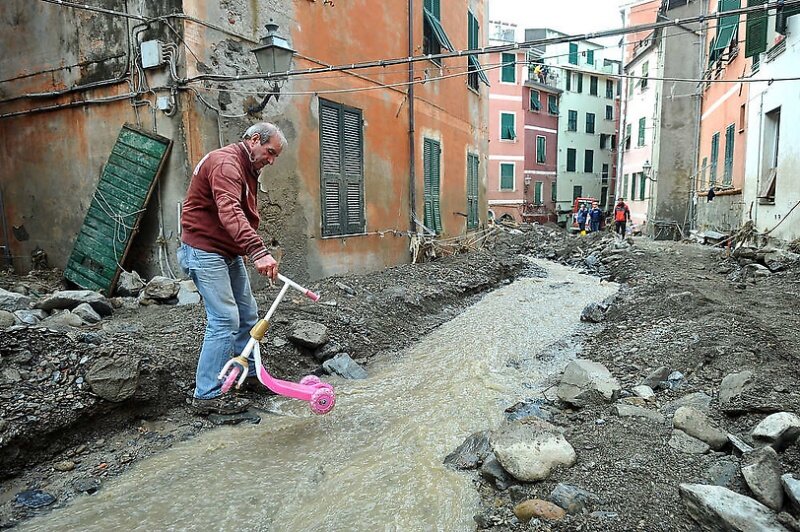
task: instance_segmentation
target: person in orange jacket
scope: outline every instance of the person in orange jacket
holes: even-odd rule
[[[615,232],[624,238],[626,234],[626,223],[631,220],[630,210],[623,197],[619,197],[614,210]]]

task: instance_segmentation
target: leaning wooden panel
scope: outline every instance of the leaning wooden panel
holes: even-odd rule
[[[166,160],[173,141],[169,139],[141,129],[126,123],[122,128],[103,171],[65,270],[64,277],[82,288],[100,291],[110,296],[115,286],[132,241]]]

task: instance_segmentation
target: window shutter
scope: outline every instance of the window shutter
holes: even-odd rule
[[[766,51],[767,47],[768,23],[768,19],[767,12],[759,10],[748,14],[746,20],[746,32],[745,57],[751,57]],[[748,0],[748,7],[763,5],[767,0]]]
[[[565,72],[566,82],[566,91],[571,91],[571,84],[572,74],[569,70]]]
[[[424,159],[424,223],[426,227],[438,233],[441,231],[441,219],[439,202],[440,200],[440,173],[439,169],[440,157],[440,147],[439,143],[431,139],[424,139],[423,155]]]
[[[531,90],[530,95],[530,109],[533,111],[539,111],[541,107],[540,96],[539,91],[535,90]]]
[[[362,117],[360,111],[343,109],[343,161],[345,190],[345,197],[342,202],[344,209],[342,218],[346,223],[348,234],[364,232],[365,227],[363,181],[363,148]]]
[[[719,141],[719,134],[717,131],[712,137],[711,153],[710,172],[710,184],[716,184],[717,170],[718,163]]]
[[[478,156],[471,154],[467,154],[467,229],[477,228],[479,218],[478,213]]]
[[[441,152],[440,143],[433,141],[432,146],[431,155],[432,159],[431,170],[431,188],[433,203],[432,207],[433,215],[434,228],[437,233],[442,233],[442,228],[440,206],[440,158]]]
[[[578,93],[582,93],[583,85],[583,75],[582,73],[578,73],[576,74],[577,78],[577,91]]]
[[[567,148],[567,166],[566,171],[571,172],[576,171],[576,149],[572,148]]]
[[[423,153],[424,165],[424,224],[428,229],[435,230],[432,221],[433,217],[432,181],[432,172],[431,168],[432,162],[432,141],[426,138],[424,141]]]
[[[578,45],[575,43],[569,43],[569,56],[568,60],[570,64],[578,65]]]
[[[341,153],[339,125],[339,108],[320,100],[320,140],[321,162],[322,196],[322,236],[341,234],[343,229],[341,193],[343,188],[343,178],[341,170]]]

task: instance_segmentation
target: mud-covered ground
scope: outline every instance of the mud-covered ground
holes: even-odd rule
[[[581,356],[605,364],[627,390],[635,386],[660,365],[684,373],[687,382],[676,390],[658,391],[654,410],[690,393],[702,391],[715,399],[721,379],[728,373],[749,369],[756,373],[757,385],[753,400],[763,408],[733,417],[711,408],[711,416],[729,432],[745,436],[768,410],[798,411],[796,347],[799,340],[795,305],[800,287],[800,268],[762,276],[751,276],[717,247],[636,239],[632,247],[608,252],[611,235],[568,236],[556,229],[536,227],[521,234],[501,234],[489,249],[418,265],[407,265],[368,274],[336,277],[309,284],[324,297],[317,305],[296,296],[283,302],[276,315],[267,342],[269,371],[289,379],[318,370],[322,359],[344,351],[369,370],[369,358],[377,353],[398,351],[453,316],[487,292],[523,273],[527,254],[576,265],[602,280],[622,281],[621,294],[609,310],[599,332],[584,344]],[[203,307],[156,306],[117,310],[98,325],[66,333],[34,328],[13,328],[0,334],[0,528],[8,527],[37,513],[64,505],[82,493],[102,489],[103,480],[123,473],[134,462],[215,426],[209,419],[190,414],[186,407],[204,327]],[[709,470],[720,460],[739,460],[732,452],[686,455],[667,446],[672,427],[613,415],[609,403],[574,410],[560,406],[554,419],[579,455],[575,467],[557,471],[545,482],[513,485],[501,492],[475,475],[486,506],[480,525],[498,530],[697,530],[679,499],[677,487],[680,482],[708,482]],[[517,523],[511,511],[516,501],[546,497],[558,482],[575,485],[598,495],[602,502],[592,509],[601,513],[570,515],[558,522]],[[136,394],[122,403],[109,403],[93,395],[83,379],[89,367],[105,359],[135,363],[139,370]],[[331,339],[325,348],[313,353],[283,340],[291,324],[303,318],[327,325]],[[39,294],[57,288],[58,272],[36,272],[26,277],[0,276],[0,287],[7,288],[21,282]],[[18,493],[37,488],[55,496],[55,502],[43,509],[31,509],[17,503]],[[800,472],[800,453],[793,446],[780,455],[785,472]],[[275,297],[275,289],[255,294],[262,310]],[[739,474],[729,486],[742,493],[748,493]],[[262,396],[248,395],[258,405]]]

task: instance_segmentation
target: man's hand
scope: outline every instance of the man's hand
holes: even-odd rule
[[[254,261],[254,266],[260,274],[269,277],[272,281],[276,280],[278,273],[278,262],[269,254],[268,254]]]

